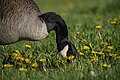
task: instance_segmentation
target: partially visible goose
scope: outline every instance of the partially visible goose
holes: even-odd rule
[[[42,39],[46,37],[50,31],[54,30],[56,34],[56,38],[57,48],[59,53],[64,60],[65,56],[69,56],[68,57],[72,55],[76,56],[77,55],[77,51],[75,47],[72,43],[68,41],[68,33],[67,26],[65,22],[61,17],[61,16],[53,12],[50,12],[42,14],[41,13],[38,7],[33,0],[0,0],[0,45],[4,45],[9,44],[16,42],[20,40],[30,40],[34,41]]]

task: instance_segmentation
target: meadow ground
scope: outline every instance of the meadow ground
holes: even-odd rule
[[[0,46],[0,80],[119,80],[120,76],[120,22],[120,4],[119,6],[120,1],[118,0],[35,0],[42,12],[42,13],[52,11],[57,13],[61,15],[65,20],[67,25],[68,25],[69,35],[69,39],[76,47],[78,51],[78,57],[74,63],[70,64],[69,64],[65,61],[61,59],[57,52],[55,38],[55,33],[51,32],[48,37],[42,40],[35,42],[24,41],[18,42],[14,44],[4,46]]]

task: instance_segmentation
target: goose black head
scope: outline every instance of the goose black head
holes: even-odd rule
[[[59,54],[63,59],[67,59],[67,62],[73,62],[71,61],[75,60],[76,56],[77,58],[78,53],[75,47],[71,42],[67,42],[67,44],[63,47],[62,45],[63,50],[62,48],[59,52]],[[59,50],[59,49],[58,48],[58,50]]]
[[[65,22],[62,18],[62,17],[53,12],[50,12],[43,14],[38,17],[43,20],[45,23],[47,27],[47,31],[50,32],[52,30],[54,30],[56,34],[56,38],[57,48],[60,55],[64,60],[66,56],[67,57],[68,57],[67,61],[70,62],[69,58],[70,56],[74,56],[74,60],[75,59],[77,54],[78,54],[76,49],[74,45],[70,42],[68,40],[68,33],[67,26]]]
[[[66,60],[69,62],[71,62],[71,59],[68,57],[73,56],[72,60],[73,60],[77,57],[78,53],[74,45],[70,42],[68,44],[69,49],[68,47],[67,55],[68,59]]]

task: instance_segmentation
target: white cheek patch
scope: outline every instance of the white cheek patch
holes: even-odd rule
[[[68,45],[67,45],[63,48],[64,49],[60,51],[59,54],[63,59],[66,57],[68,49]]]

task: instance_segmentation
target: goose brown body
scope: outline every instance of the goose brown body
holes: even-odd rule
[[[39,15],[40,17],[41,13],[39,9],[36,4],[35,4],[33,0],[0,0],[0,44],[9,44],[20,40],[23,39],[35,40],[39,40],[45,38],[48,34],[46,25],[44,21],[38,17]]]
[[[77,54],[77,50],[74,45],[70,42],[69,43],[68,36],[68,31],[67,26],[63,18],[59,15],[54,12],[49,12],[42,14],[41,13],[39,9],[33,0],[0,0],[0,45],[9,44],[16,42],[20,40],[38,40],[42,39],[46,37],[50,31],[54,30],[56,34],[56,37],[57,49],[59,53],[63,59],[67,56],[68,57],[72,55],[74,56],[74,60],[75,59],[78,53]],[[67,59],[68,62],[72,62],[71,61]]]

